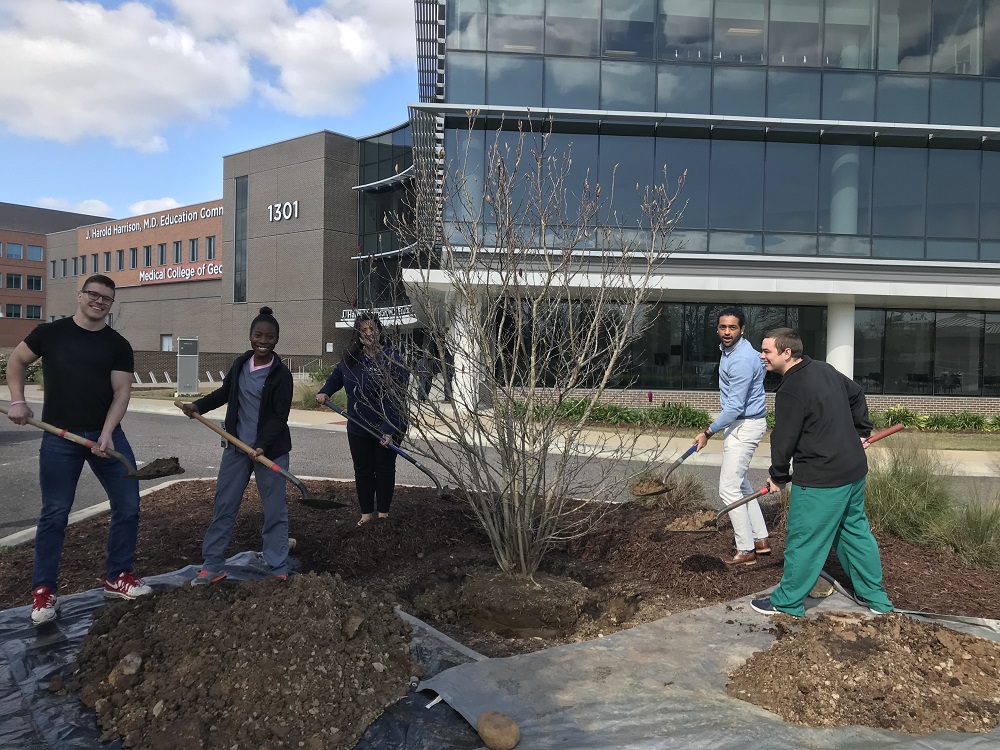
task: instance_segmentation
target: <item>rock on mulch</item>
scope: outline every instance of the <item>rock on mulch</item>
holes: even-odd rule
[[[338,576],[308,574],[290,579],[184,587],[108,608],[97,618],[81,649],[73,681],[82,701],[96,711],[103,741],[123,737],[125,747],[160,749],[303,748],[308,750],[353,748],[370,723],[405,694],[420,670],[409,661],[407,625],[394,614],[387,600],[344,583]]]
[[[823,727],[857,725],[922,734],[941,729],[969,732],[988,732],[1000,723],[1000,644],[985,639],[960,633],[936,625],[922,623],[898,614],[875,617],[830,614],[802,620],[781,616],[774,618],[778,639],[768,650],[756,654],[729,676],[728,694],[772,711],[791,723]]]

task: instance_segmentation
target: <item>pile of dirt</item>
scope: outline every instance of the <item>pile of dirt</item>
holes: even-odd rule
[[[922,734],[941,729],[969,732],[988,732],[1000,723],[1000,644],[895,614],[872,618],[831,614],[812,619],[774,618],[778,639],[768,650],[756,654],[730,675],[728,694],[769,710],[791,723],[822,727],[857,725]]]
[[[676,518],[671,523],[667,524],[666,529],[670,531],[694,531],[714,529],[716,525],[716,519],[717,513],[709,510],[703,510]]]
[[[105,609],[96,619],[81,648],[72,686],[85,704],[95,710],[104,741],[123,737],[125,747],[178,750],[246,748],[300,748],[324,750],[353,748],[371,722],[406,693],[410,682],[420,676],[418,667],[410,663],[407,625],[393,612],[388,599],[345,584],[338,576],[309,574],[283,581],[273,578],[262,581],[176,589]]]

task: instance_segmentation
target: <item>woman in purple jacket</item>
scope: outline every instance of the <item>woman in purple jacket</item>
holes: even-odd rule
[[[395,485],[396,452],[387,447],[390,442],[401,443],[407,429],[407,409],[406,398],[409,373],[400,356],[386,341],[381,323],[374,313],[364,313],[355,320],[353,337],[343,356],[316,397],[318,403],[323,404],[337,391],[344,388],[347,398],[347,433],[354,466],[361,516],[358,526],[371,521],[376,510],[378,518],[388,518]],[[373,438],[364,426],[382,435],[381,439]]]

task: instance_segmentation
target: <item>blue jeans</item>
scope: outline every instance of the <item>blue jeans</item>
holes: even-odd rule
[[[40,449],[40,482],[42,497],[42,507],[35,538],[32,588],[44,585],[56,591],[59,564],[69,516],[84,463],[88,463],[107,494],[111,509],[111,518],[106,551],[106,578],[113,579],[123,572],[131,572],[136,548],[139,514],[139,489],[137,480],[126,478],[127,470],[118,460],[94,456],[90,449],[49,433],[44,433]],[[114,448],[135,465],[134,454],[123,431],[118,427],[113,434]],[[100,436],[100,431],[77,433],[95,443]]]
[[[230,541],[241,503],[251,475],[255,477],[263,508],[264,524],[262,531],[262,554],[273,575],[288,575],[288,515],[286,501],[286,480],[280,474],[249,458],[248,454],[230,445],[224,452],[219,472],[214,503],[214,517],[204,537],[202,549],[204,562],[203,569],[216,573],[224,570],[225,552]],[[287,471],[289,466],[289,453],[275,459],[274,463]]]

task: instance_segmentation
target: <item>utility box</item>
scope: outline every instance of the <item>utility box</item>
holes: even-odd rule
[[[199,338],[177,338],[177,396],[200,396],[199,385]]]

